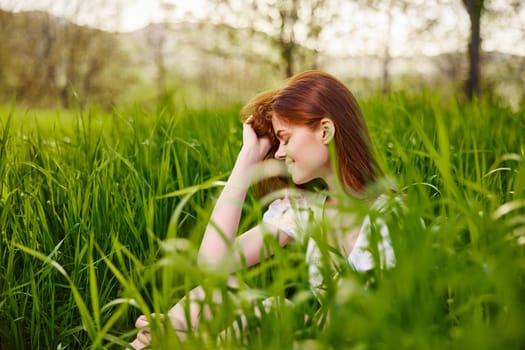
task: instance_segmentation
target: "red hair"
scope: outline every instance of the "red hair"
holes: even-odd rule
[[[290,78],[281,89],[262,93],[250,101],[241,111],[241,118],[244,122],[248,116],[253,115],[249,122],[259,136],[268,136],[273,146],[265,158],[271,158],[275,153],[279,144],[272,127],[271,118],[276,117],[286,123],[294,125],[303,125],[314,129],[318,127],[323,118],[329,118],[333,121],[335,128],[334,139],[339,175],[342,182],[351,192],[361,193],[368,184],[375,182],[384,175],[372,150],[372,144],[367,127],[357,100],[346,86],[333,76],[322,71],[306,71]]]

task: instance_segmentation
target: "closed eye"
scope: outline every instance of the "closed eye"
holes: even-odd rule
[[[282,130],[278,130],[276,133],[276,135],[277,139],[281,142],[284,142],[285,146],[288,142],[289,136],[288,136],[286,131]]]

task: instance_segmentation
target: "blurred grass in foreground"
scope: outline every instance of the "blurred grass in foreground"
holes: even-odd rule
[[[1,227],[0,272],[0,348],[5,349],[122,348],[133,336],[133,324],[139,313],[165,312],[185,292],[201,282],[208,291],[223,284],[225,276],[207,273],[196,266],[194,258],[215,197],[233,164],[242,136],[237,114],[239,106],[218,110],[195,110],[159,107],[154,113],[133,106],[124,111],[102,112],[97,110],[32,115],[3,106],[0,130],[0,223]],[[321,306],[307,292],[307,270],[299,244],[277,251],[275,258],[236,275],[253,289],[239,292],[247,298],[227,301],[223,306],[208,305],[218,317],[205,323],[182,346],[186,348],[215,348],[216,333],[234,322],[240,309],[249,316],[254,311],[247,295],[288,296],[295,305],[277,308],[264,315],[240,337],[231,336],[222,344],[226,348],[406,348],[423,349],[446,348],[524,348],[525,292],[525,111],[514,112],[502,105],[481,101],[469,106],[436,97],[431,90],[414,95],[398,94],[389,98],[373,97],[361,102],[380,159],[400,189],[407,193],[406,204],[409,210],[389,223],[397,258],[396,268],[384,273],[376,272],[373,288],[364,288],[360,276],[347,272],[336,285],[331,284]],[[153,322],[154,347],[161,349],[179,343],[172,331],[161,332],[163,320]],[[240,229],[246,229],[262,216],[263,207],[250,195]]]

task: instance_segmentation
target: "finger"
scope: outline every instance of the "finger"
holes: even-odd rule
[[[149,345],[151,341],[151,333],[146,329],[142,330],[140,330],[137,334],[136,339],[141,343],[145,345]]]
[[[246,124],[243,124],[243,140],[246,141],[250,139],[256,139],[258,138],[256,133],[252,126],[253,125],[248,124],[244,123]]]
[[[265,136],[258,138],[258,149],[262,157],[264,157],[268,152],[271,148],[272,146],[271,142],[269,138]]]
[[[136,328],[141,328],[147,326],[149,323],[146,316],[144,315],[142,315],[136,320],[135,325]]]
[[[136,350],[140,350],[149,345],[142,342],[137,338],[134,341],[129,344],[132,348]]]
[[[243,129],[246,130],[252,130],[252,131],[254,130],[251,124],[244,123],[243,125]]]
[[[263,137],[261,138],[260,139],[260,144],[264,149],[269,150],[271,147],[271,142],[269,138],[270,137]]]
[[[149,325],[149,322],[146,316],[144,315],[142,315],[136,320],[135,325],[136,328],[140,328],[145,327]],[[157,318],[162,319],[166,316],[163,314],[156,314],[152,313],[151,316],[153,318]]]

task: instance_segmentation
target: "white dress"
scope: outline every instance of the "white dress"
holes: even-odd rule
[[[263,223],[276,228],[303,244],[307,238],[306,262],[309,268],[309,280],[310,286],[316,295],[320,292],[323,282],[320,271],[322,255],[320,250],[308,229],[323,221],[323,209],[326,198],[322,193],[309,193],[293,199],[288,198],[278,199],[272,202],[263,216]],[[380,217],[371,218],[370,215],[366,215],[363,220],[353,248],[347,258],[350,267],[357,271],[364,272],[374,268],[374,261],[371,244],[372,225],[377,228],[376,232],[381,234],[374,239],[377,244],[378,257],[381,269],[394,267],[395,263],[395,256],[388,229],[384,220]],[[370,208],[380,213],[385,210],[386,201],[384,197],[379,197]]]

